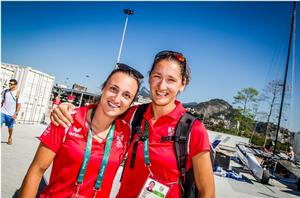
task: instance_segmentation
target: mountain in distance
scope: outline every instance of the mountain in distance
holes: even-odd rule
[[[204,118],[207,118],[216,115],[224,114],[225,116],[229,114],[233,111],[233,107],[227,102],[225,100],[219,99],[212,99],[206,102],[197,103],[195,102],[187,103],[183,104],[184,107],[189,109],[193,111],[192,113],[198,114],[199,115],[203,115]]]
[[[223,115],[225,119],[226,118],[230,119],[230,115],[232,114],[233,110],[233,108],[229,103],[222,99],[211,99],[210,101],[204,102],[199,103],[195,102],[184,103],[183,106],[188,109],[187,110],[196,115],[201,115],[205,118],[206,118]],[[140,96],[142,96],[142,98],[147,98],[150,100],[151,97],[150,92],[144,85],[140,90],[138,94]]]
[[[138,94],[140,96],[142,96],[146,98],[151,98],[150,93],[150,92],[147,88],[143,86],[140,90]]]
[[[226,120],[232,122],[232,124],[234,124],[233,120],[234,116],[236,110],[227,102],[225,100],[219,99],[213,99],[208,101],[199,103],[193,102],[188,103],[184,103],[183,105],[188,111],[197,116],[201,116],[199,118],[207,121],[218,120]],[[256,129],[255,127],[256,132],[261,133],[265,133],[267,127],[267,123],[262,121],[256,121]],[[277,126],[275,123],[270,123],[270,132],[269,136],[275,139],[276,130]],[[280,131],[286,136],[291,133],[291,131],[283,127],[281,127]],[[207,126],[212,123],[206,123],[208,125]],[[230,124],[227,126],[232,127]]]
[[[192,107],[197,105],[199,103],[194,102],[190,102],[188,103],[184,103],[183,106],[187,108],[188,107]]]

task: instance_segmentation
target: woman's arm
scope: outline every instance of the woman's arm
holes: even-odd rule
[[[200,193],[201,198],[214,198],[215,196],[215,192],[214,179],[213,175],[212,166],[210,158],[210,154],[209,151],[204,151],[194,156],[192,159],[194,174],[196,185]]]
[[[55,153],[47,147],[40,143],[40,144],[37,150],[34,158],[31,164],[23,181],[19,194],[19,198],[35,198],[37,193],[40,182],[44,173],[50,165],[53,160],[55,156]]]

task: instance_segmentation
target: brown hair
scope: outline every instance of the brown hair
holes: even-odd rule
[[[135,99],[137,95],[138,94],[143,77],[138,71],[127,65],[126,64],[118,63],[116,69],[113,70],[106,79],[102,85],[101,90],[107,85],[107,83],[112,76],[116,73],[118,72],[122,72],[122,73],[126,74],[135,79],[138,85],[138,88],[136,93],[134,97]]]
[[[10,79],[9,82],[11,82],[15,84],[16,86],[18,83],[16,79]]]

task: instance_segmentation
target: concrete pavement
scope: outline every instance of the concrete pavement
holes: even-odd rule
[[[6,145],[8,134],[6,126],[3,126],[1,132],[1,187],[1,197],[6,198],[12,197],[21,185],[22,181],[31,162],[34,156],[37,147],[39,143],[37,138],[46,127],[46,125],[32,125],[16,124],[14,128],[13,139],[13,145]],[[49,178],[49,170],[45,175]]]
[[[47,126],[45,125],[32,125],[16,124],[13,137],[13,145],[6,145],[8,133],[7,128],[3,125],[1,135],[1,198],[9,198],[14,197],[15,193],[19,188],[30,164],[33,158],[39,142],[37,138]],[[249,174],[243,173],[245,181],[238,181],[228,178],[217,176],[215,176],[216,197],[245,198],[252,197],[281,198],[300,197],[300,192],[286,187],[286,185],[274,180],[272,180],[270,185],[263,185],[259,183]],[[119,183],[117,177],[114,182],[114,186],[112,190],[111,197],[114,197],[118,191]],[[49,168],[45,175],[46,182],[48,181],[51,168]],[[120,176],[121,170],[119,170],[117,176],[118,177]]]

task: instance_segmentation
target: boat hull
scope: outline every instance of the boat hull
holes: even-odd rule
[[[256,180],[260,182],[265,184],[268,183],[269,179],[271,176],[271,175],[268,170],[263,167],[262,166],[257,160],[255,156],[248,147],[244,145],[239,144],[235,147],[237,147],[237,152],[238,156],[241,161],[252,173]]]

